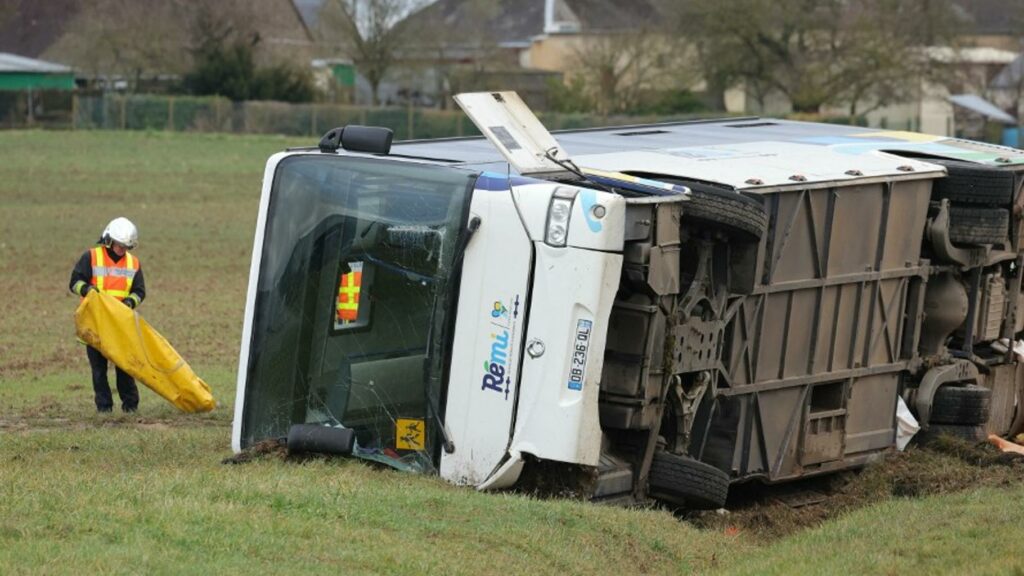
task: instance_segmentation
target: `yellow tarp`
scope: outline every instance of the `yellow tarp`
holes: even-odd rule
[[[75,312],[76,333],[83,341],[100,351],[107,359],[183,411],[188,412],[206,412],[215,408],[215,401],[208,385],[193,372],[189,366],[165,339],[138,314],[111,296],[91,290]]]

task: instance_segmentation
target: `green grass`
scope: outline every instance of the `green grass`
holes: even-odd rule
[[[0,292],[6,296],[0,302],[0,375],[36,375],[82,366],[81,348],[75,341],[71,318],[78,300],[66,289],[71,269],[80,255],[96,241],[107,222],[117,216],[128,216],[140,229],[139,257],[145,272],[148,296],[140,311],[188,358],[201,359],[203,363],[229,366],[235,362],[264,162],[269,154],[307,141],[272,137],[91,132],[3,132],[0,136]]]
[[[635,574],[726,573],[1021,573],[1024,569],[1015,552],[1023,538],[1024,489],[1017,486],[918,499],[888,500],[771,543],[744,532],[727,536],[728,517],[704,531],[663,511],[618,509],[565,500],[542,501],[515,494],[484,494],[429,478],[376,469],[355,461],[319,460],[292,462],[270,457],[235,466],[221,464],[229,451],[238,345],[263,164],[270,153],[308,141],[273,137],[128,133],[0,132],[0,351],[0,574],[185,573]],[[73,335],[72,314],[79,300],[66,292],[71,266],[112,217],[126,215],[141,227],[141,256],[150,295],[140,312],[168,338],[212,388],[220,406],[209,415],[184,415],[144,388],[139,414],[94,414],[87,358]]]
[[[887,501],[849,514],[814,530],[805,531],[730,564],[726,572],[733,574],[769,575],[818,574],[1024,574],[1024,559],[1019,552],[1024,535],[1024,487],[1018,486],[1003,490],[987,489],[919,499]]]
[[[263,573],[302,573],[307,572],[480,574],[517,573],[682,573],[709,567],[716,552],[719,557],[737,554],[711,535],[680,524],[668,514],[645,511],[633,512],[567,501],[545,502],[517,496],[483,494],[446,485],[440,480],[372,469],[357,462],[317,460],[295,465],[272,459],[233,467],[217,463],[225,451],[223,430],[211,429],[146,430],[115,428],[67,433],[37,432],[12,435],[0,447],[0,498],[9,504],[0,522],[0,565],[12,568],[99,573],[237,573],[251,569]]]

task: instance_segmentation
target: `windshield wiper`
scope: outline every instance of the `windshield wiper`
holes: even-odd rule
[[[446,453],[450,454],[455,451],[455,446],[445,422],[441,417],[437,400],[430,391],[434,389],[433,383],[440,379],[439,372],[433,370],[433,361],[436,356],[434,348],[435,340],[437,306],[441,290],[435,290],[431,308],[431,327],[427,339],[427,354],[424,360],[428,377],[425,382],[427,384],[425,392],[430,410],[443,438],[443,448]],[[455,252],[452,262],[451,271],[458,268],[469,242],[481,225],[482,220],[477,216],[473,216],[467,225],[466,233],[460,239],[455,248]],[[451,279],[451,273],[446,277]]]
[[[466,233],[455,247],[455,252],[451,268],[454,270],[460,264],[465,251],[468,246],[469,242],[482,223],[482,220],[477,216],[473,216],[467,225]]]
[[[443,443],[442,443],[444,451],[449,454],[454,453],[455,447],[453,440],[451,438],[451,433],[447,428],[446,424],[440,416],[440,411],[435,399],[428,390],[426,395],[428,406],[439,429],[442,436]],[[428,365],[428,371],[431,355],[428,355],[425,361]]]

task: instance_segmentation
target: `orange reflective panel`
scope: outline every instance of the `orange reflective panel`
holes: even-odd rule
[[[344,273],[340,278],[336,308],[337,320],[339,324],[345,324],[355,322],[358,318],[363,266],[362,261],[349,263],[350,272]]]

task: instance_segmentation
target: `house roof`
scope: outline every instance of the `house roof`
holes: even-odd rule
[[[306,28],[311,31],[316,30],[319,24],[322,11],[327,0],[291,0]]]
[[[579,33],[635,29],[656,21],[657,13],[651,0],[636,0],[626,3],[609,0],[497,0],[482,12],[479,4],[462,0],[439,0],[408,18],[409,22],[432,25],[447,30],[458,30],[483,29],[493,41],[500,45],[527,45],[534,37],[547,33],[558,33],[547,28],[546,10],[548,2],[552,3],[553,21],[566,25],[565,30]],[[297,2],[318,0],[296,0]]]
[[[1009,125],[1016,125],[1018,120],[995,105],[977,95],[972,94],[951,95],[947,98],[956,105],[981,115],[994,121]]]
[[[484,31],[494,41],[499,44],[526,42],[535,35],[542,33],[544,24],[544,8],[545,0],[496,0],[494,4],[482,10],[479,4],[460,0],[439,0],[412,15],[406,20],[410,24],[447,30],[473,30],[477,32]],[[457,34],[452,37],[448,40],[457,40]]]
[[[579,24],[580,31],[616,31],[626,29],[642,28],[658,22],[658,12],[652,2],[645,0],[637,0],[630,2],[621,2],[613,0],[557,0],[555,5],[563,4],[576,19]]]
[[[1019,36],[1021,25],[1024,21],[1024,0],[954,0],[954,4],[957,10],[966,21],[973,25],[973,29],[962,30],[965,34],[990,35],[1004,35]]]
[[[0,18],[0,51],[19,54],[29,57],[38,57],[64,34],[68,24],[78,13],[82,5],[82,0],[15,0],[13,13]]]
[[[925,48],[925,52],[929,59],[933,61],[948,64],[1010,64],[1018,57],[1018,53],[1002,49],[987,47],[974,47],[956,48],[945,46],[933,46]]]
[[[1024,79],[1024,55],[1021,55],[999,72],[992,80],[989,84],[989,88],[994,89],[1005,89],[1016,90],[1020,88]]]
[[[47,74],[67,74],[72,71],[70,67],[37,59],[28,58],[8,53],[0,52],[0,73],[24,73]]]
[[[510,43],[525,42],[538,35],[554,31],[546,29],[546,4],[551,3],[555,21],[568,25],[567,29],[573,32],[608,31],[637,28],[657,22],[659,14],[656,0],[634,0],[627,2],[612,0],[493,0],[489,4],[494,7],[489,18],[481,20],[477,3],[460,0],[438,0],[409,18],[415,20],[436,18],[450,30],[466,29],[472,27],[484,27],[498,43]],[[956,11],[969,25],[961,31],[966,34],[1017,36],[1024,21],[1024,0],[952,0]],[[305,19],[308,12],[313,18],[318,7],[328,0],[293,0]]]

